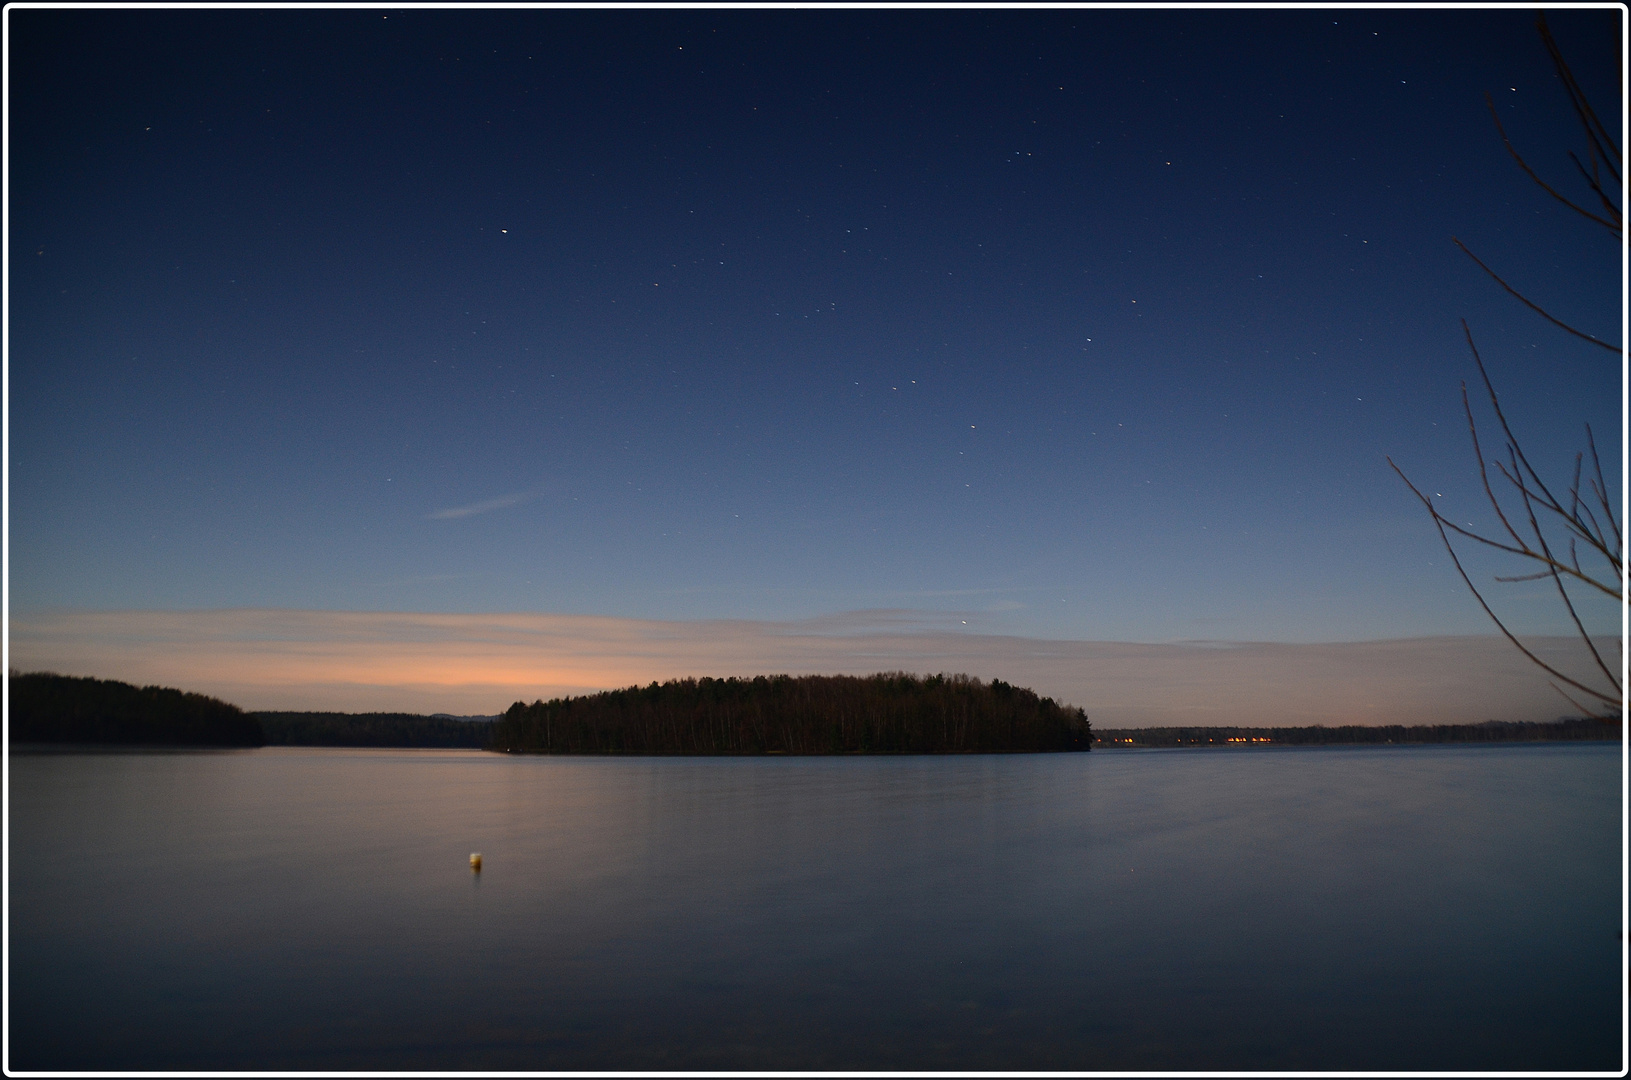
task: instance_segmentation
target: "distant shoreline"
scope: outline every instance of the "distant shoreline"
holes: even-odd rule
[[[1178,726],[1093,730],[1085,712],[996,679],[988,683],[962,675],[919,677],[897,672],[866,677],[820,676],[677,680],[528,705],[518,702],[499,715],[253,711],[201,695],[94,679],[11,672],[11,747],[19,753],[112,753],[135,749],[183,751],[256,746],[422,749],[480,749],[508,753],[597,756],[829,756],[1068,752],[1094,749],[1253,748],[1284,746],[1526,743],[1622,740],[1624,723],[1568,718],[1553,721],[1434,725]]]
[[[1615,741],[1623,739],[1624,723],[1579,719],[1566,719],[1550,722],[1490,722],[1460,725],[1415,725],[1267,727],[1166,727],[1096,730],[1094,749],[1205,748],[1256,748],[1280,746],[1480,744],[1526,742]]]

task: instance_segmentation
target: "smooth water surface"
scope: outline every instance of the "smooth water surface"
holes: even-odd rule
[[[461,751],[313,750],[10,756],[10,1068],[23,1070],[642,1069],[1472,1069],[1621,1069],[1621,770],[1618,744],[1141,751],[971,757],[548,758]]]

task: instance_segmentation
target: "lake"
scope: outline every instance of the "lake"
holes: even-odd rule
[[[451,751],[268,749],[226,752],[11,754],[9,765],[10,1068],[16,1070],[962,1070],[1620,1070],[1623,991],[1621,749],[1618,743],[1146,751],[941,757],[561,758]]]

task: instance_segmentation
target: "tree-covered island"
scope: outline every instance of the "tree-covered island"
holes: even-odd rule
[[[1084,712],[997,679],[987,682],[964,675],[922,677],[896,672],[863,677],[827,676],[680,679],[583,696],[515,704],[493,723],[491,749],[508,752],[658,755],[827,754],[868,753],[992,753],[1089,751],[1093,732]]]

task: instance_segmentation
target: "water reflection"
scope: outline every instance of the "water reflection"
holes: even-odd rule
[[[268,750],[204,756],[19,757],[11,761],[12,1063],[18,1069],[1430,1069],[1618,1068],[1620,984],[1618,751],[1615,746],[1219,751],[937,758],[560,759],[445,751]]]

